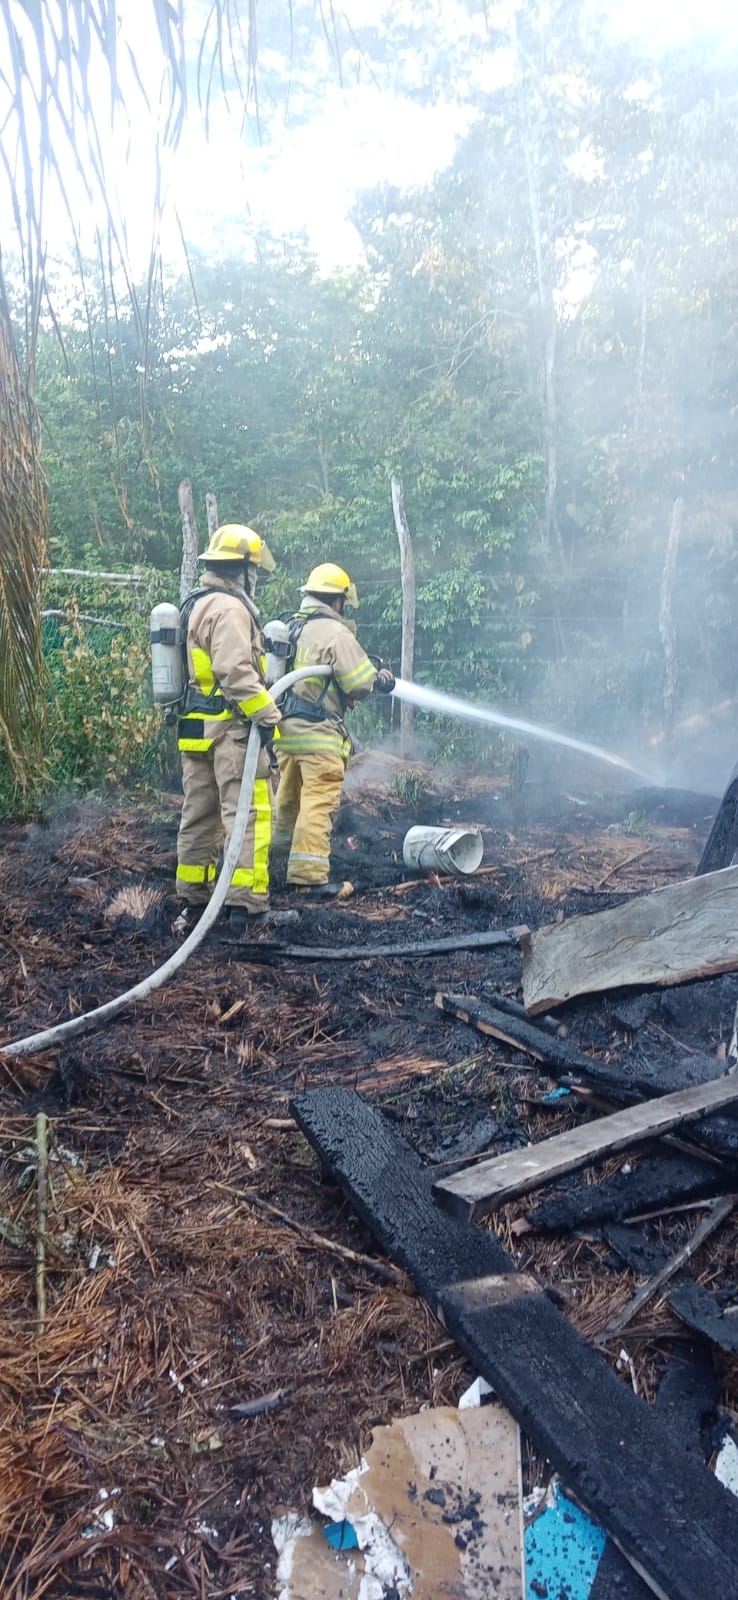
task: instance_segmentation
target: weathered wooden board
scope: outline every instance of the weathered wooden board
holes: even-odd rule
[[[545,1012],[578,995],[632,986],[665,986],[738,969],[738,866],[670,885],[606,911],[570,919],[538,930],[523,938],[523,999],[530,1015]]]
[[[738,1312],[732,1313],[722,1309],[712,1294],[702,1288],[688,1272],[682,1270],[666,1287],[665,1298],[680,1321],[726,1352],[738,1355]],[[659,1271],[668,1261],[667,1253],[647,1239],[634,1227],[613,1225],[603,1229],[603,1236],[632,1270],[640,1275],[647,1276]]]
[[[445,1207],[462,1217],[481,1215],[560,1176],[613,1153],[668,1132],[688,1120],[700,1117],[711,1110],[738,1101],[738,1072],[731,1073],[713,1082],[646,1101],[552,1137],[536,1145],[530,1145],[481,1162],[435,1183],[434,1192]]]
[[[617,1541],[655,1593],[670,1600],[696,1600],[697,1595],[729,1595],[735,1587],[738,1534],[738,1504],[704,1467],[686,1457],[679,1434],[646,1407],[563,1317],[546,1294],[516,1273],[510,1258],[490,1234],[439,1212],[433,1203],[430,1176],[411,1149],[379,1112],[351,1091],[329,1088],[296,1096],[291,1111],[322,1160],[385,1251],[404,1267],[478,1372],[482,1374],[579,1501]]]

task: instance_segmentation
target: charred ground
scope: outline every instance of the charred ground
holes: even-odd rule
[[[0,1590],[9,1597],[89,1595],[149,1599],[274,1593],[270,1519],[280,1507],[308,1507],[312,1485],[352,1465],[374,1426],[422,1404],[454,1400],[467,1373],[462,1360],[407,1281],[366,1265],[372,1243],[321,1173],[287,1112],[295,1090],[330,1082],[357,1088],[378,1101],[424,1157],[439,1168],[481,1150],[501,1150],[563,1128],[577,1113],[540,1102],[552,1081],[516,1054],[433,1009],[434,991],[519,994],[520,958],[516,948],[424,958],[321,963],[280,960],[265,932],[262,951],[235,950],[212,936],[175,983],[105,1030],[50,1056],[5,1062],[0,1141],[0,1343],[6,1404],[0,1440]],[[290,944],[371,946],[528,923],[531,927],[687,876],[696,862],[715,807],[703,797],[657,793],[553,794],[550,785],[512,797],[503,783],[458,774],[453,784],[362,788],[360,771],[338,819],[334,868],[355,887],[350,899],[325,911],[302,908]],[[80,805],[45,825],[6,829],[2,839],[5,892],[0,921],[0,988],[3,1038],[15,1038],[113,997],[161,962],[170,950],[176,804],[166,800],[159,822],[133,809]],[[731,1036],[738,977],[674,989],[628,1012],[629,997],[571,1005],[560,1013],[574,1043],[601,1056],[638,1049],[665,1067],[686,1049],[712,1053]],[[515,1231],[528,1203],[502,1211],[494,1226],[518,1263],[542,1275],[581,1330],[592,1336],[626,1297],[634,1281],[600,1239]],[[485,829],[485,870],[471,882],[403,882],[401,840],[410,823],[461,819]],[[47,1326],[37,1335],[33,1259],[33,1113],[39,1108],[54,1119]],[[685,1333],[662,1302],[632,1325],[625,1378],[650,1399],[665,1358]],[[697,1276],[725,1299],[735,1295],[731,1226],[699,1256]],[[725,1356],[719,1368],[724,1403],[736,1406],[738,1368]],[[686,1223],[680,1216],[656,1225],[659,1237],[677,1242]],[[231,1408],[266,1397],[271,1409],[247,1418]],[[529,1476],[545,1470],[530,1457]]]

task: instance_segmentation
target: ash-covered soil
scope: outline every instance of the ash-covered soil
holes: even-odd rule
[[[176,981],[107,1028],[42,1057],[5,1060],[0,1121],[0,1334],[6,1404],[0,1432],[0,1592],[5,1596],[122,1596],[130,1600],[275,1594],[270,1518],[284,1507],[308,1509],[312,1486],[354,1465],[374,1426],[428,1403],[453,1403],[471,1372],[403,1275],[372,1268],[373,1243],[330,1185],[288,1115],[291,1093],[327,1082],[355,1087],[379,1102],[425,1159],[441,1172],[479,1151],[497,1152],[559,1130],[583,1113],[541,1099],[553,1084],[531,1061],[438,1012],[434,992],[519,996],[520,958],[516,947],[422,957],[323,963],[282,958],[274,944],[370,948],[556,920],[689,875],[715,809],[704,797],[650,792],[511,796],[502,781],[458,773],[452,785],[424,772],[415,787],[363,785],[359,769],[337,819],[334,867],[354,893],[326,909],[299,905],[298,924],[258,935],[260,949],[234,948],[213,934]],[[171,952],[176,798],[168,796],[158,817],[122,806],[80,805],[44,824],[2,831],[4,890],[0,919],[0,1036],[11,1040],[102,1003],[140,979]],[[729,1040],[738,992],[738,977],[658,995],[637,1015],[622,1008],[628,998],[580,1002],[559,1014],[573,1042],[602,1056],[638,1046],[667,1067],[683,1048],[710,1053]],[[634,1281],[599,1240],[515,1232],[528,1204],[502,1211],[493,1225],[519,1264],[553,1285],[567,1314],[592,1336],[626,1298]],[[484,868],[472,881],[411,880],[402,866],[402,839],[409,825],[461,820],[483,826]],[[624,1379],[651,1398],[661,1365],[684,1331],[660,1302],[631,1326]],[[43,1108],[52,1120],[45,1328],[36,1323],[34,1115]],[[728,1226],[699,1256],[699,1272],[714,1287],[726,1272],[736,1233]],[[724,1398],[735,1404],[736,1376],[727,1357],[720,1367]],[[662,1239],[678,1241],[691,1218],[658,1223]],[[263,1400],[262,1413],[243,1417],[234,1407]],[[276,870],[276,906],[290,905]],[[621,1158],[578,1181],[622,1169]],[[528,1479],[546,1470],[528,1454]]]

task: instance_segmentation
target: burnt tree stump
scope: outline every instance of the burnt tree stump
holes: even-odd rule
[[[738,849],[738,765],[732,774],[715,817],[694,875],[703,875],[720,870],[730,865],[734,855]]]

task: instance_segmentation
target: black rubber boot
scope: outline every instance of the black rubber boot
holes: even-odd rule
[[[329,881],[310,885],[289,885],[288,887],[301,897],[323,900],[333,900],[342,892],[344,886],[342,882]]]
[[[179,912],[172,925],[172,933],[177,937],[183,939],[189,935],[205,910],[205,904],[186,903]]]

